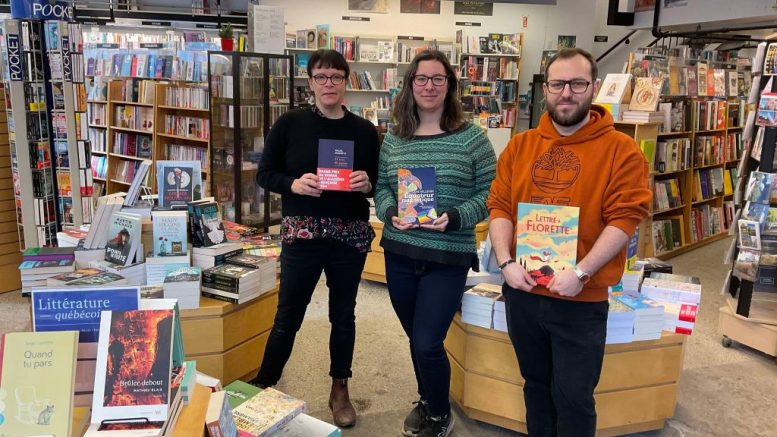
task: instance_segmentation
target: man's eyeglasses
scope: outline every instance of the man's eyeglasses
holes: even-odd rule
[[[335,75],[327,76],[322,74],[318,74],[313,76],[313,80],[320,85],[325,85],[328,79],[331,81],[333,85],[338,85],[344,82],[345,76],[336,74]]]
[[[562,93],[566,85],[568,84],[572,93],[577,94],[585,93],[591,83],[590,81],[578,80],[572,80],[568,81],[562,80],[551,80],[546,82],[546,87],[548,91],[553,94],[557,94]]]
[[[433,86],[442,86],[446,84],[448,77],[444,75],[436,75],[431,77],[423,75],[414,75],[413,78],[413,83],[418,86],[425,86],[431,79]]]

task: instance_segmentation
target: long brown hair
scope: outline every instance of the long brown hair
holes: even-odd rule
[[[400,138],[407,139],[413,136],[420,122],[416,104],[413,94],[413,79],[418,69],[418,64],[423,61],[439,61],[443,66],[448,78],[447,82],[448,86],[447,92],[443,106],[443,111],[440,121],[440,128],[444,131],[452,131],[462,126],[466,121],[462,107],[457,94],[458,80],[447,58],[442,52],[435,50],[425,50],[417,55],[413,59],[403,77],[403,85],[396,99],[393,111],[393,118],[396,122],[393,133]]]

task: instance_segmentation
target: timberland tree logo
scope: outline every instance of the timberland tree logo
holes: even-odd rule
[[[554,146],[547,152],[542,155],[534,162],[531,175],[533,184],[542,191],[549,194],[555,194],[564,191],[575,183],[579,175],[581,167],[580,161],[578,157],[575,153],[566,151],[560,146]]]

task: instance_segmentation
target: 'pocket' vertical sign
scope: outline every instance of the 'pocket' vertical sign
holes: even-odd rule
[[[10,81],[23,81],[23,70],[22,63],[20,42],[18,34],[9,34],[7,37],[7,49],[9,64]]]

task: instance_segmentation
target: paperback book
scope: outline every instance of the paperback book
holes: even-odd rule
[[[350,176],[353,171],[354,157],[354,142],[343,140],[319,139],[317,175],[319,179],[319,188],[322,190],[345,191],[350,191]]]
[[[154,257],[177,256],[186,255],[188,246],[187,229],[187,223],[188,217],[186,211],[152,211],[153,235],[153,251]]]
[[[201,199],[203,190],[202,181],[201,162],[197,161],[165,161],[161,160],[156,162],[156,169],[158,193],[158,204],[165,209],[175,205],[185,205],[189,202]]]
[[[516,260],[532,277],[540,286],[547,286],[556,273],[566,269],[573,269],[576,264],[579,220],[579,207],[519,203],[517,212],[516,233]]]
[[[401,221],[408,224],[424,224],[432,222],[438,218],[437,212],[436,183],[436,171],[434,167],[419,167],[415,168],[400,168],[397,173],[398,181],[398,216]]]
[[[106,244],[105,255],[105,260],[118,265],[127,266],[133,262],[140,243],[141,227],[141,217],[135,214],[121,213],[114,213],[111,217],[107,233],[109,239]]]

